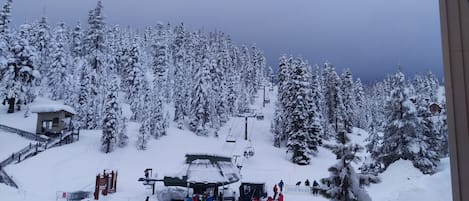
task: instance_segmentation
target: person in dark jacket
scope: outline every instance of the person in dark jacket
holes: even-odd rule
[[[304,183],[306,184],[304,185],[309,187],[310,185],[310,182],[307,178]]]
[[[278,185],[280,188],[280,192],[283,192],[283,188],[284,184],[283,180],[280,180],[280,183],[279,181]]]
[[[312,189],[313,195],[318,195],[319,189],[319,183],[315,180],[313,181],[313,185]]]
[[[244,196],[243,200],[244,198],[244,201],[251,201],[251,194],[250,196],[251,193],[247,190],[245,190]]]

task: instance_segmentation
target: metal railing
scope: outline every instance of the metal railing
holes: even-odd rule
[[[79,136],[79,130],[73,130],[71,131],[66,131],[60,134],[58,137],[54,138],[45,139],[45,141],[41,142],[36,142],[35,144],[31,143],[17,152],[12,153],[12,155],[0,162],[0,178],[2,178],[0,182],[4,182],[8,185],[18,188],[16,184],[11,178],[2,168],[16,161],[18,163],[22,161],[39,153],[40,152],[52,147],[59,146],[65,143],[72,142],[74,141],[74,136]],[[6,131],[17,133],[17,132],[10,130],[15,128],[5,126],[8,130]],[[22,130],[15,129],[15,130],[21,131]],[[5,125],[0,125],[1,127]],[[23,131],[26,133],[28,132]],[[72,141],[67,141],[70,140]]]
[[[3,130],[13,133],[15,133],[21,136],[31,140],[42,142],[45,142],[49,139],[46,137],[42,136],[29,132],[15,128],[0,124],[0,129]]]
[[[1,167],[0,170],[0,177],[2,180],[2,182],[8,185],[13,187],[18,188],[17,184],[13,181],[9,175],[7,174],[6,173]]]

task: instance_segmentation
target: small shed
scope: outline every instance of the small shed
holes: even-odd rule
[[[64,130],[71,130],[71,124],[73,116],[76,114],[75,110],[71,107],[66,105],[60,104],[45,104],[43,105],[35,105],[30,108],[32,113],[37,113],[38,117],[37,116],[37,121],[36,134],[49,135],[55,135],[59,133]]]

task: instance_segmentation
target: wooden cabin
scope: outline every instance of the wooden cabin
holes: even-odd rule
[[[73,116],[76,114],[75,110],[69,106],[64,105],[60,104],[55,104],[53,105],[36,105],[31,108],[31,113],[37,113],[37,119],[36,134],[45,135],[55,135],[59,134],[62,130],[71,130],[71,124]]]

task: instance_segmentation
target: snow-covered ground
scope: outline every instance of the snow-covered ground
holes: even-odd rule
[[[93,191],[95,176],[105,169],[118,170],[117,193],[101,198],[101,200],[126,201],[142,201],[151,194],[151,190],[145,188],[137,179],[143,176],[143,170],[150,167],[161,178],[165,175],[172,175],[178,172],[183,167],[185,153],[207,153],[224,155],[228,156],[241,155],[242,165],[242,181],[265,182],[268,192],[272,194],[272,186],[282,178],[288,186],[285,192],[285,200],[292,201],[317,200],[328,200],[321,197],[313,197],[310,193],[300,192],[293,187],[296,182],[308,179],[312,181],[328,176],[328,167],[335,163],[335,156],[330,151],[320,148],[318,155],[312,159],[311,164],[307,166],[299,166],[291,163],[285,149],[272,147],[273,136],[270,132],[270,124],[273,117],[274,101],[262,108],[259,100],[252,108],[262,110],[265,116],[265,120],[248,119],[248,132],[250,141],[244,141],[244,117],[232,117],[219,132],[219,137],[199,137],[186,130],[180,130],[172,126],[169,130],[168,135],[158,140],[150,140],[146,151],[138,151],[135,146],[139,123],[129,123],[128,132],[130,139],[129,145],[124,148],[118,148],[110,154],[104,154],[99,150],[101,131],[81,131],[80,141],[69,145],[50,149],[21,163],[7,166],[6,170],[18,184],[19,189],[13,189],[0,183],[0,201],[42,201],[55,200],[57,191],[75,191],[82,190]],[[451,200],[451,188],[449,159],[442,160],[441,171],[431,176],[421,174],[409,161],[399,161],[391,166],[386,172],[381,175],[382,182],[369,187],[368,191],[373,199],[379,201],[406,201],[410,200],[447,201]],[[36,121],[34,114],[24,119],[23,113],[5,114],[6,109],[3,105],[0,109],[0,123],[9,125],[23,130],[34,131]],[[22,148],[27,140],[7,137],[0,133],[0,156],[6,156],[16,149]],[[249,146],[254,147],[255,155],[247,160],[242,157],[244,149]],[[360,136],[354,135],[353,140],[361,142],[366,136],[366,132],[356,129]],[[236,143],[230,143],[224,142],[231,130],[232,135],[236,137]],[[275,100],[273,93],[269,91],[271,96],[270,100]],[[237,189],[239,185],[233,184],[231,189]],[[157,196],[151,196],[150,200],[157,200]],[[161,189],[163,184],[158,184],[157,188]]]

